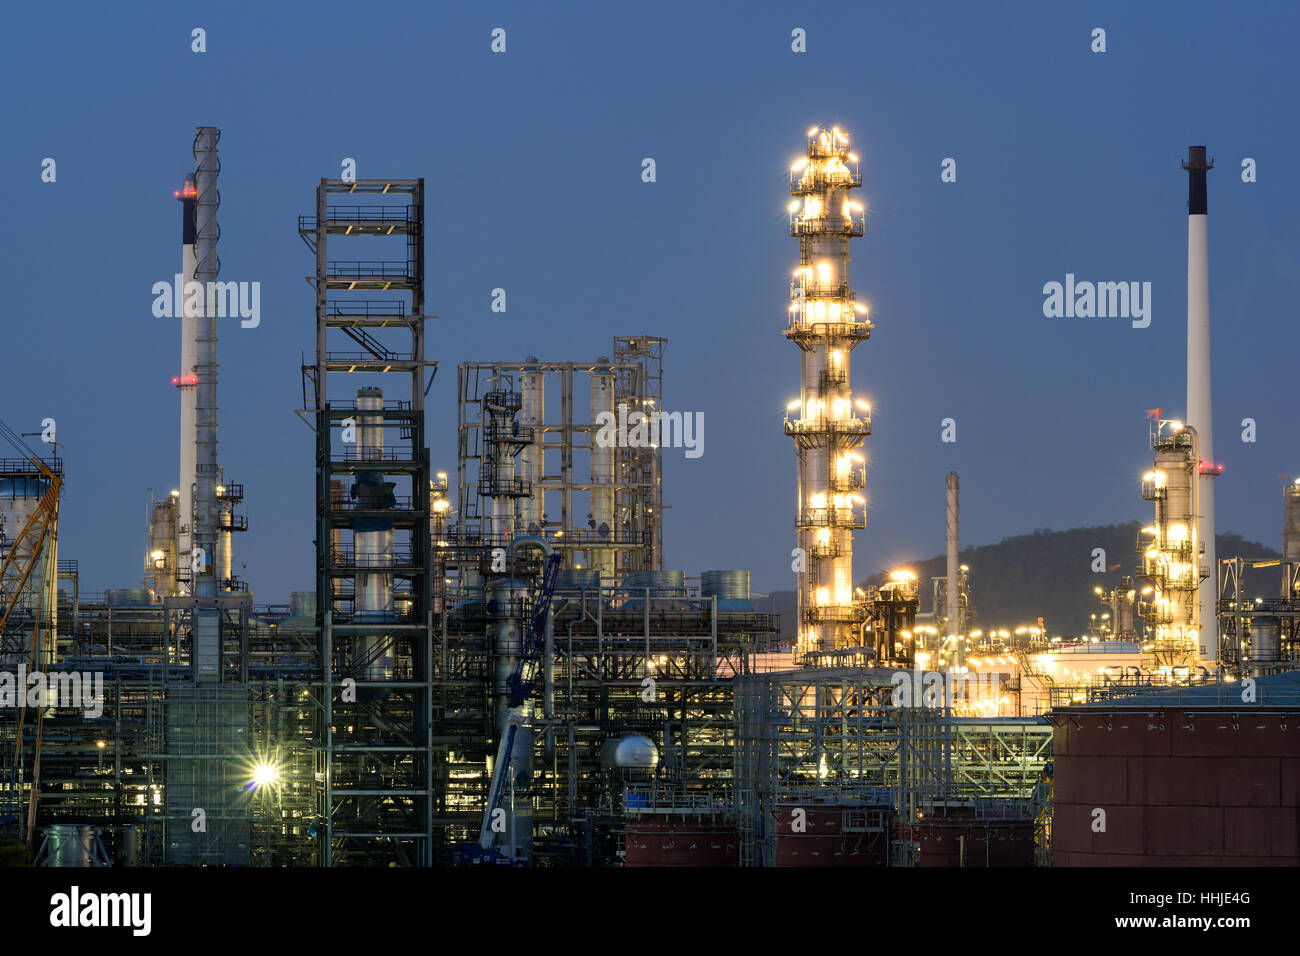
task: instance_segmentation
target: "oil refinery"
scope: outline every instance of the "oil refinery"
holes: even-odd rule
[[[259,488],[225,476],[218,393],[220,276],[221,130],[199,126],[182,180],[177,447],[154,463],[166,493],[148,499],[143,554],[121,553],[122,586],[83,591],[77,558],[59,553],[61,496],[89,476],[54,444],[3,425],[8,451],[0,463],[1,860],[12,866],[543,867],[1033,867],[1299,864],[1296,721],[1300,716],[1300,479],[1284,484],[1282,558],[1216,554],[1211,414],[1207,161],[1203,145],[1188,150],[1186,416],[1148,412],[1151,462],[1133,461],[1149,521],[1133,544],[1138,572],[1103,589],[1090,633],[1054,636],[1043,618],[1011,629],[979,622],[976,567],[961,563],[959,474],[915,476],[934,491],[932,514],[916,517],[918,539],[945,518],[944,573],[925,580],[903,565],[873,585],[853,562],[855,533],[869,528],[871,403],[849,360],[872,336],[871,312],[850,283],[851,242],[867,233],[859,157],[846,128],[815,125],[789,171],[790,282],[786,338],[799,348],[797,397],[760,382],[794,444],[793,627],[753,589],[747,568],[666,568],[664,451],[683,430],[665,388],[666,337],[619,328],[575,356],[505,354],[476,361],[440,352],[425,273],[436,234],[424,178],[326,179],[296,187],[308,209],[296,221],[312,298],[300,297],[301,418],[314,432],[314,588],[260,604],[233,555]],[[431,461],[425,423],[455,421],[457,461]],[[455,364],[456,407],[425,402],[440,363]],[[1260,586],[1258,567],[1279,568],[1282,588]],[[676,487],[678,501],[708,489]]]

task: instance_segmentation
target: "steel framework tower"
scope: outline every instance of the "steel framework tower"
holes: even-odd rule
[[[305,408],[316,416],[317,613],[323,683],[318,713],[317,823],[322,865],[431,865],[433,797],[431,715],[434,610],[431,604],[430,465],[424,438],[425,368],[437,365],[425,359],[424,268],[424,180],[320,180],[314,216],[299,217],[299,233],[316,255],[316,361],[303,369]],[[345,238],[377,246],[384,259],[334,259],[327,254],[327,241]],[[345,390],[328,387],[334,375],[358,375]]]
[[[850,190],[862,185],[845,131],[815,127],[809,131],[806,155],[791,166],[790,234],[800,240],[800,263],[791,283],[790,319],[784,335],[801,348],[801,394],[786,409],[785,432],[795,439],[798,465],[798,501],[796,519],[798,547],[798,654],[855,644],[854,625],[862,615],[853,598],[852,561],[852,532],[865,526],[865,500],[855,492],[864,486],[864,459],[857,451],[871,430],[868,404],[853,398],[850,383],[850,353],[872,330],[866,307],[856,301],[849,282],[850,239],[865,234],[864,207],[849,198]]]

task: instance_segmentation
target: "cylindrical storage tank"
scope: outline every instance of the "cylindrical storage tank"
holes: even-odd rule
[[[1179,689],[1183,703],[1171,702],[1171,692],[1098,705],[1059,708],[1053,712],[1052,866],[1096,867],[1290,867],[1300,866],[1300,733],[1300,706],[1296,706],[1294,674],[1273,674],[1255,678],[1256,704],[1243,703],[1239,682]],[[1098,806],[1106,809],[1106,829],[1100,833],[1095,826]]]
[[[393,575],[378,569],[392,568],[394,560],[394,534],[392,517],[356,517],[353,527],[354,558],[358,571],[355,576],[355,619],[361,623],[391,621],[394,615]],[[382,461],[384,455],[383,394],[380,388],[368,387],[357,390],[356,452],[358,461]],[[392,680],[395,671],[396,651],[392,643],[381,636],[364,635],[358,639],[358,657],[361,664],[361,679],[369,681]],[[358,471],[353,488],[355,508],[365,511],[381,511],[393,507],[392,487],[382,472]]]
[[[1035,864],[1034,822],[1028,819],[983,819],[972,816],[928,817],[913,826],[919,849],[917,866],[921,868],[948,868],[1029,867]]]
[[[148,590],[141,588],[121,588],[117,589],[105,589],[104,594],[105,604],[111,608],[134,607],[148,606],[151,602]]]
[[[752,610],[749,570],[709,570],[701,572],[701,596],[706,597],[716,597],[719,610]]]
[[[119,835],[117,850],[117,865],[127,867],[139,867],[144,865],[144,826],[133,826],[124,826]]]
[[[68,824],[55,824],[45,830],[46,841],[42,856],[47,866],[85,868],[104,865],[98,847],[98,829],[90,825]]]
[[[1277,617],[1255,617],[1250,624],[1250,645],[1249,658],[1252,663],[1273,662],[1280,658],[1280,622]]]
[[[587,590],[594,591],[600,587],[600,575],[598,570],[584,568],[582,569],[562,569],[557,573],[556,591],[574,591]]]
[[[316,591],[292,591],[290,595],[290,608],[292,617],[301,617],[314,618],[316,613]]]
[[[652,866],[671,867],[738,867],[738,831],[736,825],[723,813],[680,811],[666,809],[662,811],[630,812],[625,825],[626,865],[630,867]]]
[[[685,596],[685,573],[681,570],[643,570],[630,572],[624,577],[623,586],[633,588],[650,588],[653,596]]]
[[[614,504],[615,446],[617,439],[612,442],[600,439],[603,425],[617,422],[615,404],[615,378],[606,356],[601,356],[590,374],[590,446],[591,516],[596,536],[611,536],[614,528]],[[608,549],[592,550],[591,564],[606,578],[612,577],[614,566],[614,551]]]
[[[889,865],[889,850],[894,811],[890,804],[872,805],[859,800],[811,796],[803,800],[785,803],[775,809],[772,817],[774,867],[884,867]]]
[[[748,570],[709,570],[701,572],[701,593],[705,596],[715,596],[721,599],[750,600],[750,574]]]

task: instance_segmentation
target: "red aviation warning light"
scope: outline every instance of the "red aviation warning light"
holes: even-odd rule
[[[184,376],[171,376],[171,383],[177,387],[192,386],[197,384],[197,376],[194,372]]]

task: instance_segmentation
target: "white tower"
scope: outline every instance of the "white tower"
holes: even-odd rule
[[[1199,605],[1199,652],[1202,659],[1214,659],[1218,656],[1217,607],[1217,570],[1213,481],[1218,472],[1213,453],[1209,303],[1207,197],[1206,173],[1214,164],[1206,162],[1205,146],[1190,146],[1188,161],[1182,164],[1189,177],[1187,287],[1187,425],[1194,429],[1199,441],[1199,513],[1197,539],[1203,548],[1203,563],[1209,573],[1200,584]]]

